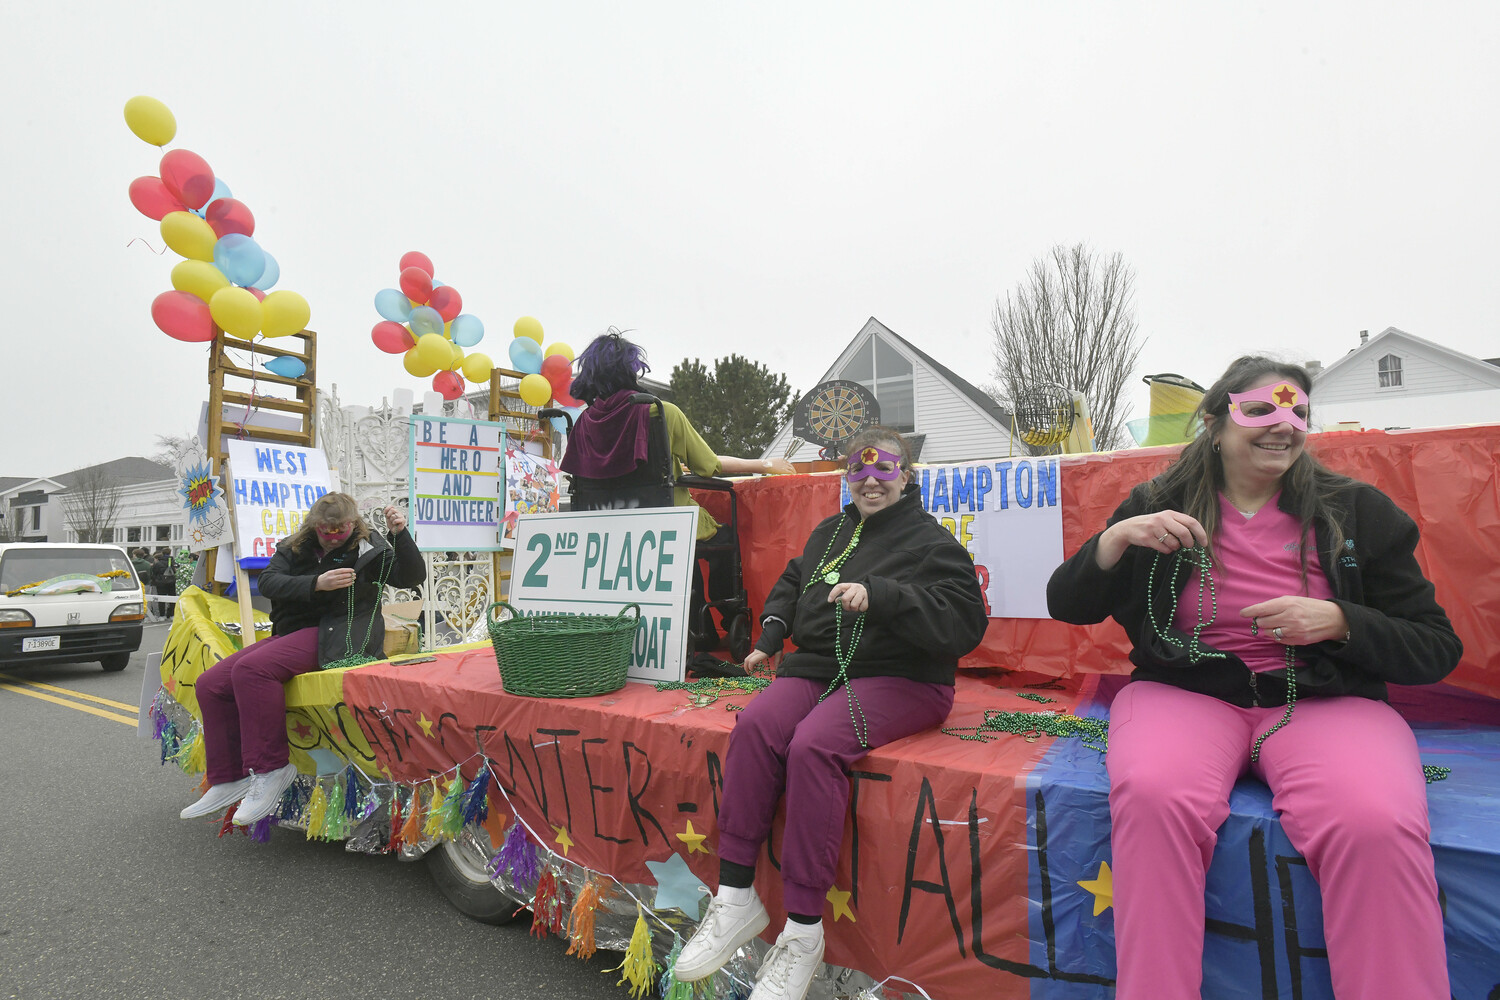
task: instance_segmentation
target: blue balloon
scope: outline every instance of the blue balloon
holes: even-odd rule
[[[509,356],[514,370],[527,374],[540,374],[543,358],[541,345],[529,337],[516,337],[511,343],[509,349]]]
[[[243,287],[251,285],[262,277],[266,264],[266,255],[251,237],[233,233],[220,238],[216,243],[213,250],[214,264],[232,283]]]
[[[410,301],[401,290],[388,288],[377,292],[374,302],[377,312],[386,320],[403,324],[410,321],[412,313]]]
[[[460,314],[453,319],[450,330],[453,343],[461,347],[467,348],[477,345],[482,339],[484,335],[483,323],[475,316],[471,314]]]
[[[279,266],[273,256],[263,251],[265,267],[261,277],[252,282],[252,287],[265,291],[273,287],[279,279]]]
[[[201,218],[205,218],[208,206],[218,199],[233,197],[226,183],[216,176],[214,189],[209,199],[200,208],[189,210]]]
[[[281,356],[267,361],[263,364],[267,370],[287,378],[297,378],[305,374],[307,365],[301,360],[295,357]]]
[[[446,283],[433,277],[432,282],[433,288],[439,287],[443,287]]]
[[[418,337],[428,334],[435,334],[442,335],[444,331],[444,322],[440,313],[430,306],[423,305],[412,308],[410,312],[410,326],[413,333]]]
[[[574,407],[561,407],[572,419],[572,424],[576,427],[579,416],[586,407],[581,405]],[[551,417],[550,421],[555,430],[562,433],[566,433],[568,425],[566,421],[560,417]]]

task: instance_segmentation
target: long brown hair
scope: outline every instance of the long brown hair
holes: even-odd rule
[[[352,496],[339,492],[329,492],[319,498],[308,512],[298,530],[281,542],[280,546],[300,554],[309,543],[317,545],[316,529],[321,526],[325,528],[349,522],[353,524],[351,539],[356,542],[370,537],[371,529],[360,513],[356,502]]]
[[[1245,391],[1253,382],[1271,373],[1296,384],[1310,397],[1311,379],[1305,368],[1261,356],[1243,356],[1233,361],[1220,377],[1204,394],[1194,415],[1201,420],[1205,415],[1214,417],[1213,423],[1188,444],[1170,467],[1148,483],[1152,508],[1161,509],[1176,498],[1182,512],[1198,520],[1208,534],[1211,548],[1220,526],[1219,495],[1225,484],[1222,460],[1216,446],[1218,433],[1228,418],[1229,394]],[[1329,550],[1336,553],[1343,544],[1343,531],[1336,517],[1332,497],[1351,480],[1328,469],[1305,448],[1282,477],[1282,506],[1301,520],[1303,538],[1316,520],[1322,520],[1329,530]],[[1305,546],[1301,551],[1302,577],[1306,581],[1307,557]]]

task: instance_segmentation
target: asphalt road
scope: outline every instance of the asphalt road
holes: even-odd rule
[[[565,954],[565,941],[529,937],[529,919],[498,928],[470,921],[450,906],[421,864],[345,852],[341,845],[307,841],[297,830],[274,830],[269,845],[238,835],[219,839],[215,820],[181,821],[176,814],[196,796],[197,780],[160,763],[156,743],[137,736],[135,724],[147,653],[160,649],[166,627],[148,625],[142,649],[123,673],[105,674],[97,664],[0,667],[0,998],[33,1000],[246,998],[429,997],[505,1000],[621,1000],[629,990],[617,984],[620,953],[599,951],[587,964]]]

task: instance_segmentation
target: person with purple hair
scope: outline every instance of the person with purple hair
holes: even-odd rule
[[[568,474],[603,479],[627,475],[647,459],[648,409],[630,403],[631,394],[641,392],[639,377],[650,370],[644,350],[612,327],[592,341],[579,355],[570,393],[588,405],[574,425],[560,468]],[[752,459],[715,454],[678,406],[663,400],[661,409],[668,431],[670,450],[679,468],[703,477],[793,473],[796,469],[785,459]],[[708,592],[713,601],[728,598],[732,588],[726,557],[709,558]],[[706,511],[700,511],[696,538],[701,542],[726,542],[728,532]],[[674,489],[674,504],[681,507],[695,503],[685,486]]]

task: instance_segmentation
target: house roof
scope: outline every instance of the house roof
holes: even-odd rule
[[[67,472],[50,478],[68,488],[74,487],[86,473],[97,472],[109,477],[120,485],[130,485],[174,479],[175,471],[166,466],[142,457],[126,457]]]
[[[872,315],[825,372],[820,381],[828,381],[849,355],[853,348],[869,336],[878,333],[899,343],[915,355],[920,361],[940,378],[976,405],[1000,427],[1007,430],[1011,427],[1011,413],[992,397],[935,359],[910,341],[896,333]]]
[[[1487,382],[1500,387],[1500,367],[1492,360],[1483,360],[1393,327],[1387,328],[1319,371],[1314,378],[1315,383],[1325,381],[1333,374],[1345,368],[1358,356],[1365,355],[1372,351],[1382,354],[1395,350],[1415,348],[1446,361],[1456,369],[1468,373],[1481,382]]]

